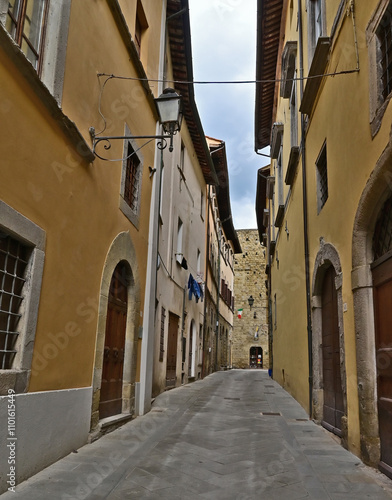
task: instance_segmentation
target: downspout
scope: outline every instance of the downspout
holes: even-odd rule
[[[207,325],[207,287],[209,259],[209,251],[210,239],[209,235],[210,229],[210,193],[211,187],[212,186],[208,185],[207,200],[207,215],[206,213],[207,221],[207,228],[206,249],[205,256],[206,254],[205,263],[205,289],[204,294],[205,292],[204,305],[204,318],[202,352],[203,352],[202,365],[202,378],[206,377],[205,376],[205,364],[206,366],[205,357],[206,355],[205,350],[205,346],[206,342],[205,341]]]
[[[270,215],[268,218],[268,232],[267,236],[268,240],[267,251],[268,264],[269,268],[268,285],[268,313],[269,335],[269,346],[268,344],[269,352],[269,366],[271,377],[273,379],[273,332],[272,309],[272,274],[271,269],[272,263],[271,254],[269,250],[270,246],[271,238],[271,234]],[[268,203],[269,214],[271,214],[271,199]]]
[[[219,224],[217,225],[218,247],[218,255],[217,288],[217,297],[216,312],[217,316],[216,323],[216,341],[215,364],[215,371],[218,371],[218,354],[219,334],[219,329],[220,323],[219,319],[220,309],[220,283],[221,277],[220,279],[221,259],[221,242],[219,228]]]
[[[151,193],[149,226],[147,260],[146,284],[145,288],[144,307],[140,368],[140,377],[138,401],[135,410],[139,416],[143,415],[150,411],[151,406],[153,375],[155,333],[155,321],[156,305],[158,262],[159,244],[159,222],[161,189],[163,158],[163,151],[161,150],[160,154],[156,153],[154,161],[155,174],[152,180],[153,183]],[[163,3],[161,28],[162,32],[161,48],[159,67],[159,75],[163,76],[165,68],[166,34],[166,14],[167,4],[166,0]],[[161,125],[157,122],[156,129],[156,135],[159,135],[161,131]],[[159,83],[158,96],[162,90],[162,83]],[[135,400],[137,395],[135,392]]]
[[[307,184],[306,169],[306,129],[305,116],[301,112],[301,139],[302,175],[303,197],[303,219],[304,241],[305,274],[306,288],[306,299],[307,321],[308,353],[309,377],[309,416],[312,417],[312,406],[313,399],[312,395],[313,389],[313,364],[312,341],[311,301],[310,278],[309,253],[308,222]],[[303,33],[301,0],[298,0],[298,20],[299,42],[300,85],[300,90],[301,102],[304,92],[304,76]]]

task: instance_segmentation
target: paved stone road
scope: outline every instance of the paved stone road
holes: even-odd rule
[[[381,500],[392,498],[392,482],[380,473],[363,465],[360,460],[342,448],[329,433],[309,420],[303,409],[276,383],[270,379],[264,370],[234,370],[214,374],[201,381],[164,393],[157,398],[150,413],[131,422],[114,432],[66,457],[17,487],[17,492],[1,494],[1,499],[48,500],[125,500],[129,499],[234,500],[293,500],[297,499],[332,500],[364,499]]]

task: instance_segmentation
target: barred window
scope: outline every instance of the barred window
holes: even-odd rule
[[[33,65],[35,69],[39,70],[40,66],[48,4],[48,0],[9,0],[6,22],[6,29],[24,53],[28,59]]]
[[[326,142],[325,142],[320,153],[318,158],[316,162],[317,174],[317,188],[318,214],[322,208],[325,204],[328,198],[328,186],[327,163],[327,153]]]
[[[23,300],[23,289],[25,282],[25,273],[29,255],[30,249],[19,242],[7,234],[0,231],[0,369],[11,369],[16,352],[16,346],[19,333],[19,321],[21,317],[20,307]]]
[[[392,2],[390,2],[377,30],[377,35],[379,42],[379,64],[381,68],[381,87],[383,100],[385,101],[392,90]]]
[[[160,346],[159,361],[163,361],[164,357],[164,340],[165,324],[166,312],[164,307],[162,307],[161,310],[161,321],[160,340]]]
[[[377,222],[373,238],[373,244],[374,260],[377,260],[388,252],[392,250],[392,198],[389,198],[384,204],[381,213]]]
[[[120,209],[123,213],[132,223],[138,230],[139,227],[139,222],[142,186],[142,176],[143,158],[136,143],[130,139],[124,141],[121,187]],[[124,135],[128,136],[132,135],[130,130],[126,124]]]
[[[128,148],[128,156],[127,162],[125,183],[124,198],[130,207],[134,212],[137,212],[138,204],[138,188],[139,170],[140,162],[138,158],[134,152],[132,147],[129,143]]]

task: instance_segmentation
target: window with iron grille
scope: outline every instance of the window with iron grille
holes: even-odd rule
[[[374,261],[380,258],[387,253],[392,250],[392,198],[389,198],[384,204],[380,215],[378,219],[374,233],[373,239],[373,243]]]
[[[121,188],[120,209],[124,214],[133,224],[138,230],[139,226],[139,217],[141,197],[142,169],[143,161],[141,153],[137,148],[137,144],[131,140],[126,140],[124,144]],[[131,132],[127,126],[125,128],[125,135],[131,135]]]
[[[161,310],[161,321],[160,340],[160,348],[159,361],[163,361],[164,357],[164,342],[165,324],[166,312],[164,307],[162,307]]]
[[[35,69],[39,70],[40,66],[48,6],[48,0],[9,0],[5,27],[15,41],[20,47],[28,59],[33,65]]]
[[[4,370],[12,368],[14,358],[17,352],[17,341],[19,334],[19,323],[21,316],[21,306],[23,299],[23,290],[25,282],[25,273],[30,251],[29,248],[0,230],[0,369]]]
[[[140,162],[133,149],[129,143],[128,145],[128,157],[127,161],[125,182],[124,197],[125,200],[133,211],[137,213],[138,205],[138,190],[139,170]]]
[[[328,186],[327,163],[327,154],[326,141],[322,148],[318,158],[316,162],[317,176],[317,198],[318,214],[322,208],[325,204],[328,198]]]
[[[375,137],[379,130],[390,99],[392,95],[392,0],[379,0],[375,9],[367,25],[366,32],[366,43],[368,48],[369,74],[370,79],[369,92],[369,114],[372,137]]]
[[[392,2],[390,2],[377,30],[377,36],[379,43],[378,59],[380,70],[381,68],[381,91],[383,100],[385,101],[392,90]]]

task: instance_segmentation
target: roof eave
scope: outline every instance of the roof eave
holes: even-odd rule
[[[270,137],[274,104],[276,72],[280,40],[281,21],[282,17],[284,0],[258,0],[257,19],[257,44],[256,67],[256,78],[257,82],[256,87],[255,114],[255,151],[262,149],[270,144]]]

